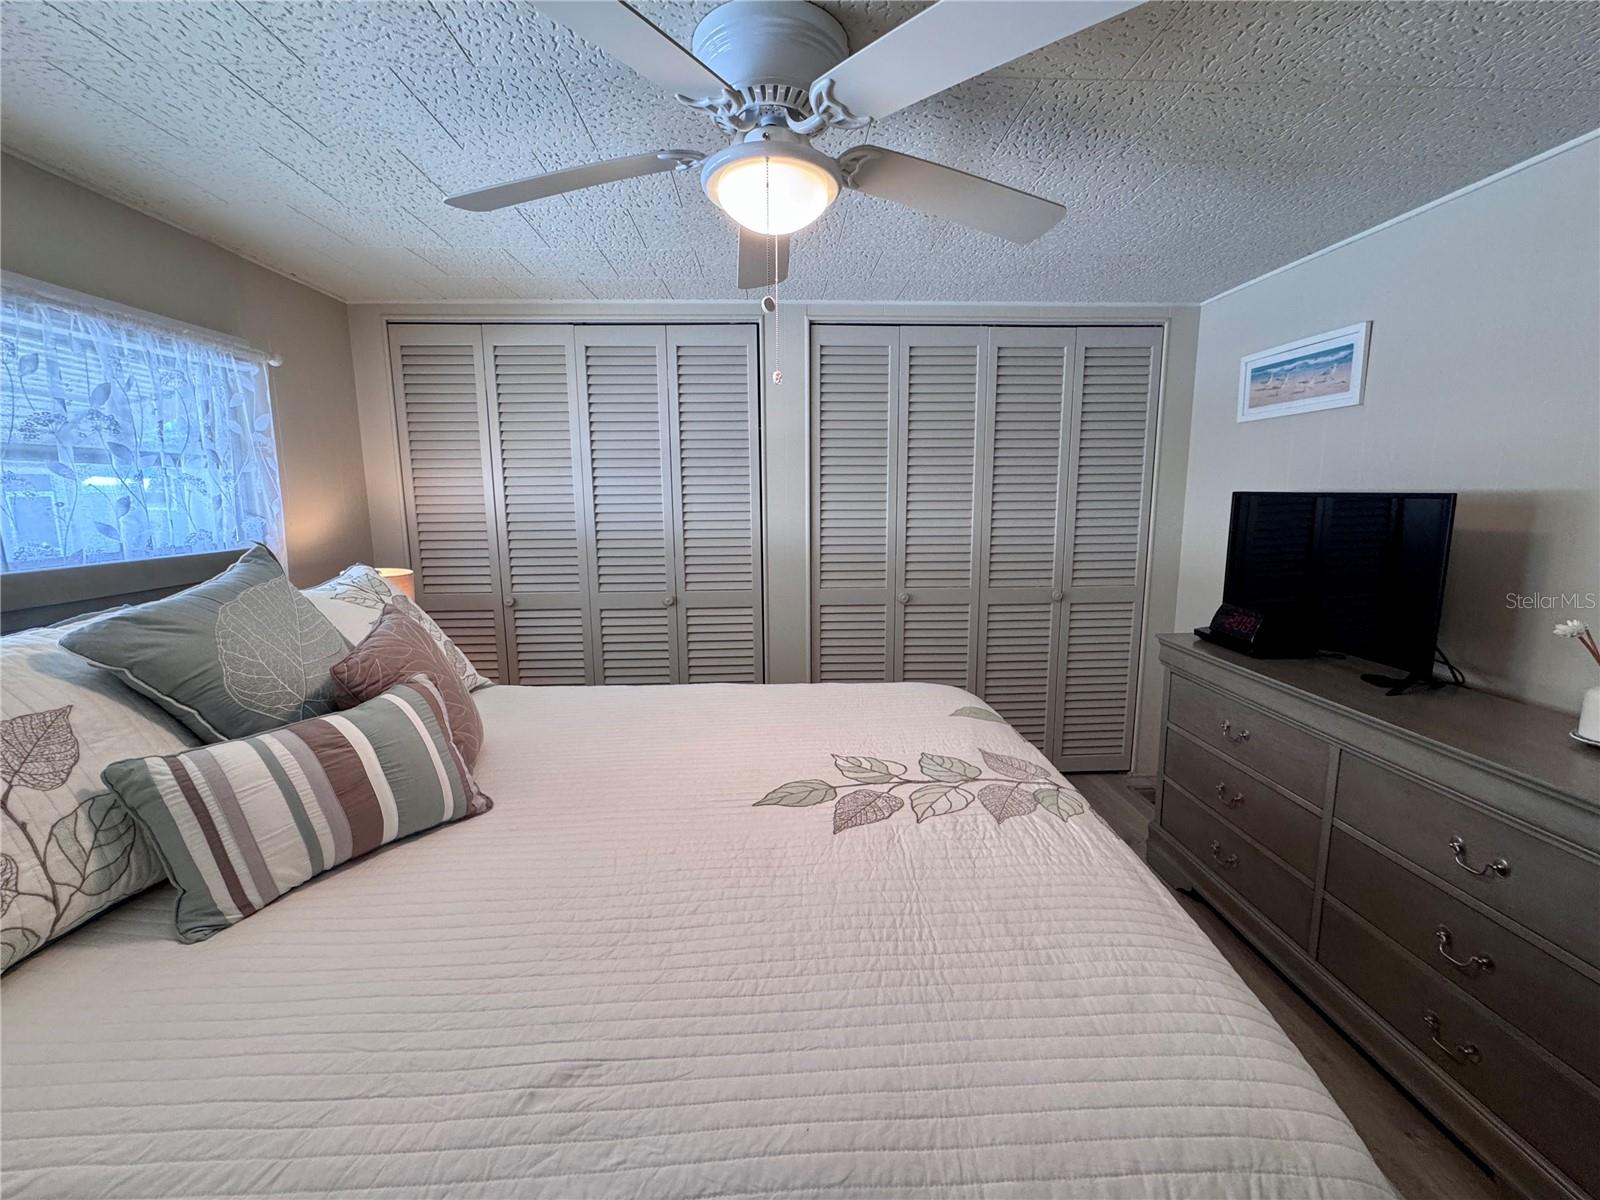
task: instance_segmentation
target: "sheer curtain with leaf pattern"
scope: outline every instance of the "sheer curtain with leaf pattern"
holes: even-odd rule
[[[282,549],[282,507],[266,367],[263,357],[236,344],[75,296],[8,279],[0,295],[0,568],[6,573],[220,551],[262,541]]]

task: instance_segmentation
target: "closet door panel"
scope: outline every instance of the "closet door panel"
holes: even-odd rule
[[[1138,584],[1142,561],[1145,498],[1159,333],[1153,330],[1085,330],[1081,338],[1077,359],[1078,404],[1076,465],[1070,499],[1072,516],[1069,585],[1075,589],[1095,587],[1128,588]]]
[[[600,682],[607,684],[669,684],[679,681],[670,611],[662,607],[635,608],[613,603],[599,610]]]
[[[478,326],[394,325],[388,331],[402,474],[417,602],[461,648],[479,671],[495,682],[505,679],[505,645],[500,613],[502,603],[488,414],[482,340]]]
[[[992,330],[989,483],[986,510],[978,693],[1027,738],[1053,759],[1057,753],[1056,731],[1060,726],[1056,660],[1063,569],[1059,552],[1066,504],[1063,489],[1070,446],[1068,373],[1075,347],[1074,329],[1020,328]]]
[[[572,329],[566,326],[486,326],[483,335],[490,387],[494,474],[497,481],[503,594],[510,613],[507,623],[509,683],[568,685],[590,683],[590,571],[587,541],[589,506],[581,468],[580,410]]]
[[[686,607],[683,612],[686,683],[728,682],[737,683],[762,682],[763,676],[762,662],[759,656],[760,636],[756,610],[747,604],[726,607],[706,606]]]
[[[643,591],[664,597],[672,591],[671,532],[663,394],[664,338],[661,328],[590,328],[575,334],[582,356],[581,386],[584,403],[594,527],[594,555],[597,591],[602,595]]]
[[[584,607],[571,605],[544,607],[549,598],[541,597],[533,601],[521,600],[510,617],[513,681],[526,685],[579,686],[591,683],[588,624]]]
[[[672,327],[667,330],[672,478],[678,516],[677,638],[681,646],[682,680],[688,682],[761,682],[764,676],[761,636],[761,560],[759,422],[755,329],[749,326]]]
[[[896,447],[900,455],[897,483],[896,524],[901,534],[894,587],[898,609],[894,633],[895,661],[891,663],[891,678],[943,683],[965,688],[975,687],[976,647],[974,634],[976,513],[981,395],[988,331],[976,328],[901,328]]]
[[[670,683],[681,677],[674,615],[677,571],[673,533],[678,523],[670,475],[671,451],[666,394],[666,339],[662,326],[645,327],[583,327],[574,332],[581,411],[581,451],[592,515],[592,610],[595,614],[597,682]]]
[[[1137,663],[1136,600],[1074,601],[1067,604],[1063,616],[1063,685],[1060,749],[1057,756],[1063,770],[1101,771],[1126,770],[1131,766],[1134,667]]]
[[[1065,530],[1066,608],[1062,623],[1060,748],[1057,760],[1063,770],[1127,770],[1131,765],[1135,692],[1138,664],[1161,340],[1159,329],[1081,329],[1073,369],[1073,456],[1068,488],[1070,526]]]
[[[1052,753],[1048,740],[1052,724],[1051,650],[1055,637],[1056,607],[1047,597],[1031,603],[999,600],[987,599],[983,611],[979,695],[1023,736],[1048,755]]]
[[[821,681],[879,681],[891,678],[891,587],[896,559],[893,392],[898,369],[899,331],[880,327],[820,326],[813,331],[811,368],[813,384],[811,428],[813,474],[812,527],[813,680]]]
[[[890,628],[886,604],[882,600],[863,603],[828,601],[815,605],[814,663],[813,680],[819,682],[882,682],[888,678]]]

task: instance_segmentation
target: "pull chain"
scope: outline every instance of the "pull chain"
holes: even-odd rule
[[[783,377],[779,362],[779,347],[782,340],[778,337],[776,236],[768,231],[767,236],[768,293],[763,307],[772,317],[772,382],[776,385],[782,385]],[[772,227],[771,212],[770,155],[764,158],[764,197],[766,213],[766,227],[770,231]]]

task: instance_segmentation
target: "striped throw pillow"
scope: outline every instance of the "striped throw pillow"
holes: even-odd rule
[[[143,826],[180,894],[176,910],[178,934],[184,941],[200,941],[239,921],[308,880],[390,842],[488,810],[491,802],[478,790],[452,740],[443,699],[428,679],[417,675],[372,700],[341,713],[305,720],[270,732],[168,756],[126,760],[108,765],[101,776]]]

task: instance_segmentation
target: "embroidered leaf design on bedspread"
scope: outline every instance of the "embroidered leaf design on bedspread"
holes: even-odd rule
[[[931,780],[949,783],[961,783],[976,779],[982,774],[980,769],[961,759],[949,756],[927,753],[923,753],[920,758],[919,769]]]
[[[877,822],[886,819],[904,807],[904,801],[889,793],[862,789],[850,793],[840,799],[835,806],[833,828],[835,834],[851,828]]]
[[[4,915],[18,895],[19,870],[15,859],[9,853],[0,853],[0,915]]]
[[[997,714],[989,710],[973,706],[965,706],[953,711],[950,715],[954,716],[1005,724],[1005,720]]]
[[[985,769],[964,759],[926,751],[917,759],[921,777],[910,775],[900,762],[869,756],[833,755],[836,769],[851,781],[877,786],[857,789],[839,798],[839,786],[822,779],[795,780],[781,785],[756,802],[755,806],[809,807],[834,802],[834,833],[885,820],[907,805],[897,790],[909,787],[909,803],[919,825],[932,817],[960,812],[979,801],[999,825],[1043,807],[1063,821],[1084,811],[1081,798],[1050,769],[1023,758],[979,748]]]
[[[1083,812],[1083,803],[1075,796],[1057,787],[1038,788],[1033,793],[1033,799],[1043,808],[1064,821]]]
[[[781,785],[756,802],[756,806],[775,805],[794,807],[807,807],[832,801],[837,797],[837,789],[832,785],[822,780],[798,780]]]
[[[1014,817],[1027,815],[1039,807],[1038,802],[1025,787],[1011,784],[992,784],[983,788],[978,794],[978,800],[990,813],[999,825]]]
[[[79,745],[70,725],[71,704],[58,708],[22,714],[0,722],[0,768],[6,785],[17,785],[40,791],[49,791],[66,783],[79,758]]]
[[[332,709],[330,667],[349,652],[337,629],[286,578],[278,577],[245,589],[221,606],[215,633],[225,690],[243,709],[287,723],[326,713]]]
[[[880,784],[893,782],[904,775],[905,767],[899,763],[872,757],[834,755],[835,768],[847,778],[859,783]]]
[[[109,792],[92,797],[54,823],[45,846],[45,864],[49,877],[64,888],[91,896],[103,894],[119,882],[128,869],[136,838],[134,821],[128,810]]]
[[[911,793],[910,802],[918,823],[930,817],[959,811],[969,806],[975,798],[973,793],[958,785],[949,783],[933,783],[918,788]]]
[[[980,749],[980,753],[986,765],[997,774],[1016,780],[1050,780],[1050,772],[1023,759],[1008,755]]]

